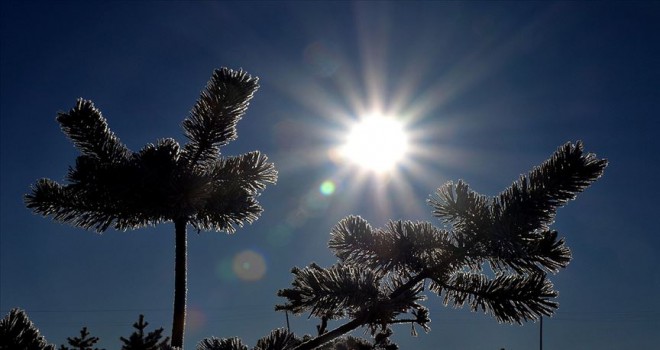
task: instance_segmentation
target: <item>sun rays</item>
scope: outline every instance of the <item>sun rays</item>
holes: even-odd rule
[[[297,115],[288,116],[290,123],[278,131],[282,133],[283,157],[278,163],[282,177],[314,173],[318,180],[308,190],[315,195],[301,195],[299,210],[310,206],[308,198],[323,202],[327,214],[344,215],[349,213],[377,215],[375,219],[400,217],[421,218],[426,215],[425,198],[438,186],[459,174],[471,173],[486,150],[464,144],[462,137],[489,132],[485,124],[475,123],[469,114],[480,108],[460,101],[506,61],[512,51],[510,42],[525,39],[518,36],[498,37],[472,49],[450,47],[449,36],[422,31],[415,40],[405,41],[403,46],[393,47],[387,39],[393,14],[383,7],[380,14],[370,16],[371,22],[362,16],[363,6],[357,5],[354,9],[356,16],[355,50],[348,45],[340,45],[331,39],[316,38],[301,50],[301,60],[305,66],[303,72],[273,80],[279,91],[298,104]],[[447,33],[456,24],[448,23]]]

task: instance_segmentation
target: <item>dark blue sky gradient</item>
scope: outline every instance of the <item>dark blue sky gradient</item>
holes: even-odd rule
[[[170,332],[174,253],[173,225],[99,235],[33,215],[23,204],[23,196],[41,176],[61,181],[78,153],[56,124],[56,112],[70,110],[79,96],[93,100],[120,139],[135,151],[159,138],[172,137],[184,144],[181,125],[215,67],[242,68],[260,78],[261,86],[238,128],[239,139],[225,147],[222,153],[234,155],[257,149],[267,154],[280,170],[278,185],[267,188],[260,200],[266,210],[260,219],[231,236],[211,231],[189,236],[189,315],[185,344],[189,349],[206,336],[241,337],[251,346],[272,329],[285,326],[284,314],[273,312],[277,289],[289,287],[291,266],[304,266],[314,261],[325,267],[336,260],[326,246],[331,226],[348,214],[360,214],[378,227],[390,219],[434,220],[424,202],[434,190],[448,180],[464,179],[478,192],[494,196],[568,140],[583,140],[588,150],[611,160],[604,177],[559,213],[554,228],[564,235],[575,256],[570,266],[553,278],[561,305],[554,318],[543,321],[547,349],[650,349],[659,343],[660,241],[657,229],[660,109],[660,5],[655,2],[584,3],[562,2],[397,2],[137,2],[3,1],[1,11],[1,124],[0,309],[4,315],[13,307],[23,307],[51,343],[61,344],[85,325],[102,340],[100,346],[115,350],[141,312],[150,324]],[[432,297],[425,304],[431,308],[432,332],[413,338],[407,325],[394,329],[401,349],[532,349],[538,345],[538,324],[502,325],[482,314],[442,307],[440,298]],[[338,144],[348,122],[374,106],[405,119],[414,142],[414,153],[390,179],[375,179],[334,160],[327,152]],[[304,316],[290,319],[295,333],[313,332],[316,322]],[[337,188],[330,196],[319,193],[319,185],[331,180]]]

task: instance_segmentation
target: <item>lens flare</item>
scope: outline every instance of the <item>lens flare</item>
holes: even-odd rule
[[[304,54],[304,60],[308,67],[317,75],[323,77],[330,77],[336,72],[340,65],[339,60],[331,47],[324,43],[320,42],[315,42],[306,47]]]
[[[216,265],[216,272],[217,276],[220,280],[224,282],[228,282],[236,280],[236,275],[233,270],[233,263],[232,258],[226,257]]]
[[[336,187],[334,182],[330,180],[325,180],[327,181],[322,182],[319,188],[319,190],[323,195],[328,196],[332,195],[335,191]]]
[[[263,255],[252,250],[246,250],[234,256],[232,267],[234,272],[239,279],[246,281],[256,281],[261,279],[265,274],[267,269],[266,262]]]
[[[187,314],[186,327],[190,332],[196,332],[202,329],[206,324],[206,316],[203,311],[199,308],[194,306],[188,308]]]

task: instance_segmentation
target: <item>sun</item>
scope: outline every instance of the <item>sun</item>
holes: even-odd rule
[[[409,145],[408,136],[404,124],[393,117],[376,114],[371,114],[361,118],[350,127],[346,136],[344,144],[340,148],[340,154],[342,157],[360,168],[380,174],[393,170],[401,163],[408,151]]]

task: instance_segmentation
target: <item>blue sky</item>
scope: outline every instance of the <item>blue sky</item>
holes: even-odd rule
[[[653,2],[392,2],[71,2],[6,1],[1,4],[1,68],[0,309],[4,315],[13,307],[23,307],[49,341],[60,345],[86,325],[105,348],[115,349],[142,312],[150,324],[170,332],[173,283],[174,243],[173,225],[99,235],[33,215],[23,204],[23,196],[41,176],[61,181],[78,154],[54,121],[57,112],[70,110],[79,96],[93,100],[120,139],[134,151],[160,138],[173,137],[184,143],[181,125],[215,67],[241,68],[260,78],[261,86],[238,128],[238,139],[222,150],[230,156],[258,149],[267,154],[280,170],[279,181],[259,197],[265,211],[260,219],[231,236],[214,232],[191,233],[189,240],[189,315],[185,346],[191,348],[205,336],[242,337],[250,346],[272,329],[285,326],[285,315],[273,311],[277,289],[289,287],[291,266],[304,266],[313,261],[325,267],[336,260],[326,248],[330,228],[346,215],[358,214],[380,227],[389,219],[434,220],[424,202],[445,181],[463,179],[482,194],[495,195],[567,141],[583,140],[587,149],[611,161],[603,178],[559,212],[554,227],[565,237],[575,259],[553,279],[561,305],[554,318],[544,320],[544,345],[550,349],[650,349],[659,342],[660,240],[656,222],[660,101],[660,6]],[[405,325],[394,330],[401,349],[531,349],[538,345],[538,324],[502,325],[482,314],[443,307],[436,296],[425,302],[431,308],[432,332],[413,338]],[[414,150],[392,176],[376,178],[331,156],[351,122],[375,108],[404,121]],[[316,321],[301,317],[291,319],[295,333],[312,332]],[[318,188],[328,180],[336,186],[334,192],[324,195]]]

